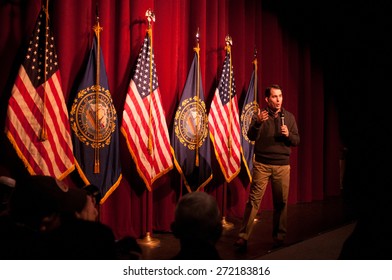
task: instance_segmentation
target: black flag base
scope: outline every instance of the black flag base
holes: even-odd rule
[[[142,239],[138,239],[137,242],[140,245],[154,248],[159,246],[160,244],[160,240],[155,238],[152,238],[150,232],[147,232],[145,237]]]

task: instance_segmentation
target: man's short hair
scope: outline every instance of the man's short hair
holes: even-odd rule
[[[276,89],[281,90],[281,87],[280,86],[276,84],[273,84],[271,85],[265,89],[265,97],[268,97],[266,98],[270,97],[271,93],[271,89]]]

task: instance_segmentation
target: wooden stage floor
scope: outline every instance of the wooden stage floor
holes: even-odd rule
[[[338,197],[334,197],[321,201],[317,201],[309,203],[299,203],[294,205],[290,205],[288,209],[288,231],[285,243],[286,247],[311,238],[328,231],[333,230],[352,222],[347,212],[342,198]],[[240,253],[236,251],[233,244],[237,238],[240,223],[240,219],[232,219],[228,216],[225,220],[233,225],[232,229],[225,230],[217,244],[217,248],[222,258],[226,260],[237,260],[256,259],[272,252],[273,241],[271,236],[272,228],[272,211],[263,211],[255,225],[251,236],[248,242],[248,251]],[[170,233],[153,233],[152,238],[159,241],[159,246],[154,246],[142,245],[143,255],[143,259],[148,260],[167,260],[172,258],[179,250],[179,241]]]

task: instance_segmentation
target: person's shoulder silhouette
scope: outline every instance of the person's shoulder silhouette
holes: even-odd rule
[[[48,234],[47,238],[50,250],[50,255],[52,259],[65,260],[108,260],[117,259],[114,234],[110,228],[100,222],[74,218],[72,218],[65,221],[57,228],[53,230]]]
[[[6,250],[1,250],[0,257],[7,259],[116,259],[115,236],[108,226],[96,221],[94,212],[86,211],[86,206],[90,206],[87,210],[95,208],[85,190],[70,187],[63,182],[49,176],[41,175],[33,175],[16,179],[15,189],[12,194],[7,215],[0,217],[0,246]]]
[[[221,259],[221,258],[215,246],[221,235],[222,231],[221,215],[218,207],[215,198],[204,192],[193,192],[185,195],[180,199],[176,207],[175,214],[175,219],[172,225],[172,230],[176,238],[179,239],[181,248],[177,255],[172,258],[175,259]]]

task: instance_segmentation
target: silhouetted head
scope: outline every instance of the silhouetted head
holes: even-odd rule
[[[9,211],[12,216],[18,221],[27,224],[32,227],[35,228],[39,227],[48,217],[53,217],[57,215],[76,215],[76,213],[82,212],[88,201],[88,196],[86,191],[76,188],[72,188],[63,182],[56,179],[50,176],[38,175],[32,175],[16,180],[15,189],[10,200]]]
[[[188,242],[186,241],[204,242],[206,241],[214,243],[218,240],[221,235],[222,231],[221,215],[218,207],[215,198],[204,192],[193,192],[185,195],[180,199],[176,207],[175,214],[175,220],[172,225],[173,234],[182,241]]]

